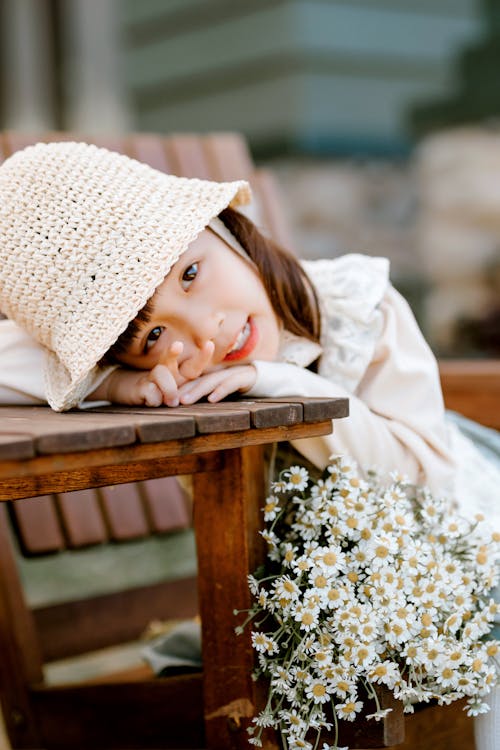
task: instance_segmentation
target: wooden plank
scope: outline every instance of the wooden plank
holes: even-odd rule
[[[237,408],[232,408],[231,402],[225,402],[222,404],[198,403],[192,406],[184,406],[172,408],[168,408],[170,414],[174,416],[192,416],[196,424],[196,430],[199,435],[226,432],[248,430],[251,426],[249,409],[241,410]]]
[[[149,525],[145,513],[138,485],[134,483],[126,483],[119,485],[102,487],[99,494],[101,502],[101,508],[110,539],[117,541],[143,537],[149,534]]]
[[[209,435],[200,435],[191,439],[152,444],[142,444],[56,456],[40,456],[21,462],[0,462],[0,500],[14,499],[88,487],[96,487],[164,476],[188,474],[219,469],[223,460],[220,451],[244,445],[251,445],[293,440],[327,434],[332,431],[332,421],[292,425],[258,430],[254,429]]]
[[[172,172],[177,175],[192,178],[194,177],[207,180],[214,179],[209,165],[199,136],[187,134],[183,135],[178,134],[170,137],[166,139],[166,147],[169,161],[172,167]]]
[[[74,139],[80,141],[93,144],[99,147],[108,149],[108,150],[123,154],[127,154],[127,142],[125,138],[117,135],[99,134],[82,134],[74,136]]]
[[[282,201],[275,178],[270,171],[261,169],[256,171],[252,177],[251,182],[252,189],[254,193],[258,198],[260,219],[257,223],[259,225],[263,224],[268,231],[271,237],[280,245],[291,252],[297,252],[286,219]]]
[[[239,133],[224,133],[210,134],[203,138],[202,144],[210,170],[211,178],[218,181],[231,181],[243,179],[248,180],[255,173],[250,153],[245,140]]]
[[[313,397],[284,397],[280,398],[261,399],[265,402],[278,403],[284,402],[288,403],[292,401],[302,404],[303,408],[303,420],[305,424],[310,424],[323,421],[327,419],[333,420],[348,417],[349,415],[349,399],[342,397],[335,398]]]
[[[203,434],[247,429],[251,426],[249,409],[233,408],[232,402],[222,402],[217,404],[203,403],[197,403],[191,406],[142,408],[138,407],[122,407],[118,406],[98,407],[92,410],[92,414],[103,414],[129,415],[141,437],[142,442],[157,442],[162,439],[168,440],[180,437],[190,437],[196,433]]]
[[[45,662],[67,658],[138,639],[151,621],[156,620],[184,619],[194,617],[197,612],[197,577],[189,577],[129,589],[113,593],[35,608],[33,614],[40,640],[40,644]]]
[[[4,430],[23,435],[28,433],[33,436],[36,452],[40,454],[61,453],[125,445],[135,442],[136,438],[134,426],[121,418],[114,419],[111,415],[105,419],[85,412],[76,412],[56,413],[48,407],[3,407],[0,413]]]
[[[150,525],[153,530],[160,533],[189,527],[191,521],[188,496],[175,477],[162,477],[141,482],[146,510]]]
[[[15,529],[17,533],[20,547],[24,555],[30,555],[53,552],[64,549],[66,545],[53,497],[49,495],[32,498],[28,498],[11,503],[11,508],[15,521]]]
[[[3,163],[8,156],[7,147],[5,141],[4,133],[0,130],[0,164]]]
[[[250,412],[251,426],[257,429],[261,429],[285,425],[290,425],[299,423],[303,421],[303,407],[301,403],[284,403],[268,401],[264,402],[261,400],[256,401],[250,400],[239,400],[235,401],[230,401],[231,409],[235,409]]]
[[[32,436],[27,433],[9,433],[0,428],[0,460],[19,459],[32,458],[35,454],[34,442]]]
[[[154,134],[135,134],[130,138],[127,150],[132,156],[140,161],[145,163],[158,170],[167,173],[172,173],[172,168],[166,152],[164,137]]]
[[[33,747],[49,748],[53,750],[88,750],[92,748],[124,749],[193,748],[205,747],[202,722],[203,707],[201,674],[196,674],[142,682],[76,685],[49,688],[39,687],[32,690],[33,705],[40,726],[41,742]]]
[[[11,155],[15,152],[23,149],[30,145],[33,145],[44,138],[42,133],[26,133],[10,130],[4,132],[3,138],[4,146],[4,154],[5,158]]]
[[[100,508],[97,493],[92,489],[83,489],[78,491],[61,493],[56,495],[56,503],[58,507],[64,533],[69,547],[75,548],[107,541],[108,534]]]
[[[196,434],[196,423],[193,417],[186,414],[172,413],[171,408],[153,407],[127,407],[115,405],[88,409],[87,412],[94,414],[108,414],[121,415],[127,418],[127,422],[134,425],[137,437],[143,443],[168,441],[168,440],[192,437]]]

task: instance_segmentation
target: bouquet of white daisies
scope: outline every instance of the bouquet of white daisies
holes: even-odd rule
[[[394,473],[386,482],[374,471],[362,480],[353,462],[335,456],[320,480],[313,483],[304,467],[295,466],[283,472],[273,485],[264,510],[268,563],[248,579],[255,602],[244,623],[236,628],[238,633],[253,620],[252,642],[259,659],[254,678],[265,677],[269,681],[268,703],[249,729],[251,745],[261,746],[263,729],[270,726],[279,731],[285,750],[317,750],[327,734],[335,739],[321,746],[321,750],[338,748],[338,719],[352,721],[363,708],[365,699],[375,700],[374,720],[384,717],[373,686],[384,686],[403,702],[405,711],[412,711],[414,703],[434,699],[442,705],[467,696],[467,709],[471,716],[488,709],[482,699],[497,682],[499,641],[488,639],[497,607],[489,593],[498,581],[499,535],[489,533],[481,518],[472,523],[451,514],[448,505],[424,488],[415,487]]]

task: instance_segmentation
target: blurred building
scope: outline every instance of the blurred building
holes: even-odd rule
[[[420,100],[447,95],[454,84],[454,60],[459,51],[482,33],[476,0],[270,0],[141,0],[123,0],[122,8],[126,45],[126,82],[137,127],[147,130],[234,129],[247,133],[255,153],[362,153],[392,155],[407,151],[411,141],[407,125],[409,111]]]
[[[454,62],[460,50],[480,36],[483,28],[476,0],[233,0],[0,0],[2,104],[0,126],[18,129],[64,128],[89,132],[111,132],[128,128],[153,131],[235,129],[247,135],[256,155],[287,153],[395,154],[407,151],[411,141],[407,125],[409,112],[419,101],[447,96],[454,85]]]

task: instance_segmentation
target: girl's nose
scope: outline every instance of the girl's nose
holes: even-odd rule
[[[219,333],[224,321],[224,317],[223,313],[218,311],[208,315],[199,310],[199,314],[195,316],[192,322],[192,336],[194,344],[199,348],[203,346],[206,342],[210,340],[214,341]]]

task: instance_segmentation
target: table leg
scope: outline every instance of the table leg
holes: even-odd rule
[[[246,577],[264,560],[265,548],[259,531],[262,527],[261,509],[264,503],[266,488],[263,446],[253,446],[224,451],[224,463],[222,471],[193,475],[194,503],[194,521],[197,543],[199,572],[198,577],[200,612],[202,620],[202,637],[204,672],[204,698],[206,745],[210,750],[247,750],[249,746],[246,728],[262,705],[262,687],[251,680],[254,657],[250,636],[251,627],[247,627],[243,635],[236,635],[234,629],[245,617],[233,615],[233,609],[244,610],[252,604]],[[263,746],[269,750],[279,747],[271,736]]]

